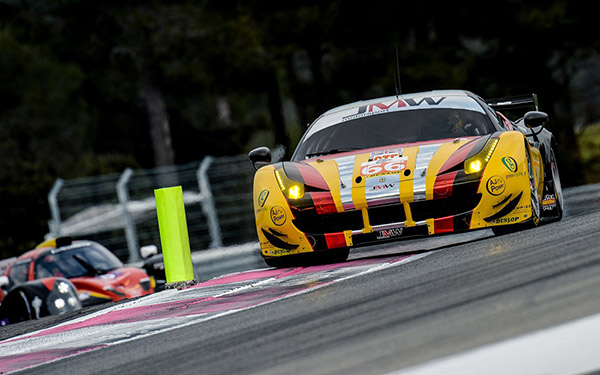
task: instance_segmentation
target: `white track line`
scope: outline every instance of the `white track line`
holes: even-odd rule
[[[584,318],[510,339],[487,345],[413,367],[389,373],[388,375],[423,375],[444,374],[477,375],[481,374],[492,375],[520,374],[527,375],[545,375],[556,374],[564,375],[587,374],[600,369],[600,314]]]
[[[214,319],[252,309],[286,299],[311,292],[343,280],[351,279],[355,277],[388,268],[396,267],[424,257],[432,253],[425,253],[406,257],[398,262],[375,264],[361,271],[293,293],[280,298],[259,303],[249,307],[229,310],[214,314],[203,314],[180,318],[177,323],[164,327],[164,319],[159,319],[154,322],[154,328],[152,322],[146,321],[142,324],[145,328],[141,333],[136,324],[124,323],[111,327],[120,332],[121,336],[115,334],[111,340],[98,340],[93,344],[103,347],[134,341],[141,338],[152,336],[184,327],[190,326]],[[41,330],[7,340],[19,339],[15,342],[0,342],[0,354],[5,355],[17,354],[15,352],[30,352],[46,348],[27,348],[28,344],[34,346],[57,339],[55,334],[39,337],[29,337],[45,330]],[[69,345],[69,338],[75,338],[75,345],[79,345],[79,340],[87,335],[99,336],[93,330],[105,330],[111,328],[106,326],[94,326],[72,331],[66,331],[58,334],[65,345]],[[239,292],[245,289],[251,289],[279,281],[276,276],[234,288],[215,295],[217,297]],[[138,301],[132,301],[132,303],[126,303],[108,308],[98,312],[76,319],[76,321],[82,321],[114,311],[130,307]],[[41,366],[45,364],[58,361],[65,358],[84,354],[90,351],[59,358],[23,368],[29,369]],[[62,323],[66,325],[74,321]],[[136,332],[128,332],[130,330]]]

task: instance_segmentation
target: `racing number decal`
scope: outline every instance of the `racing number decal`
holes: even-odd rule
[[[361,172],[361,176],[369,176],[387,174],[391,174],[405,170],[407,166],[407,157],[401,157],[385,162],[367,162],[362,164]]]

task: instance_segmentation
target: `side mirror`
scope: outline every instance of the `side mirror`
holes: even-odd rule
[[[9,284],[9,280],[7,276],[0,276],[0,288],[4,289],[6,290]]]
[[[149,245],[141,247],[140,252],[142,258],[145,259],[146,259],[157,254],[158,254],[158,249],[156,245]]]
[[[537,111],[530,111],[525,114],[524,119],[524,123],[527,127],[531,129],[534,128],[541,126],[545,126],[548,122],[548,116],[546,113]]]
[[[271,162],[271,150],[267,147],[259,147],[249,152],[248,156],[249,160],[253,163],[255,169],[256,169]],[[258,167],[256,166],[258,162]]]

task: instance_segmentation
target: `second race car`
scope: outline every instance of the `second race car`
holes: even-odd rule
[[[73,310],[92,305],[146,295],[155,292],[155,280],[142,268],[125,266],[113,253],[98,243],[91,241],[72,241],[69,236],[46,241],[15,259],[2,278],[1,286],[8,293],[0,302],[0,325],[22,321]]]

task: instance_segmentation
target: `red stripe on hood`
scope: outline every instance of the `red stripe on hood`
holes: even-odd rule
[[[457,170],[453,172],[437,176],[434,184],[433,191],[433,199],[438,199],[450,197],[452,194],[453,189],[454,181],[458,172]]]
[[[440,175],[459,164],[464,162],[467,157],[476,144],[479,142],[475,139],[462,146],[451,155],[445,162],[440,169],[438,173]]]
[[[330,190],[326,182],[320,173],[313,167],[307,164],[295,163],[294,162],[294,166],[298,169],[303,179],[305,184],[309,186],[324,190]]]
[[[393,144],[361,149],[359,150],[336,153],[328,155],[316,156],[302,161],[301,163],[311,161],[317,159],[335,159],[346,156],[355,155],[380,151],[388,149],[405,148],[423,146],[431,144],[437,144],[448,143],[457,139],[455,138],[449,138],[445,139],[438,139],[423,141],[408,143]],[[464,139],[475,140],[481,138],[481,136],[475,136],[471,137],[462,137],[459,139],[464,140]]]

